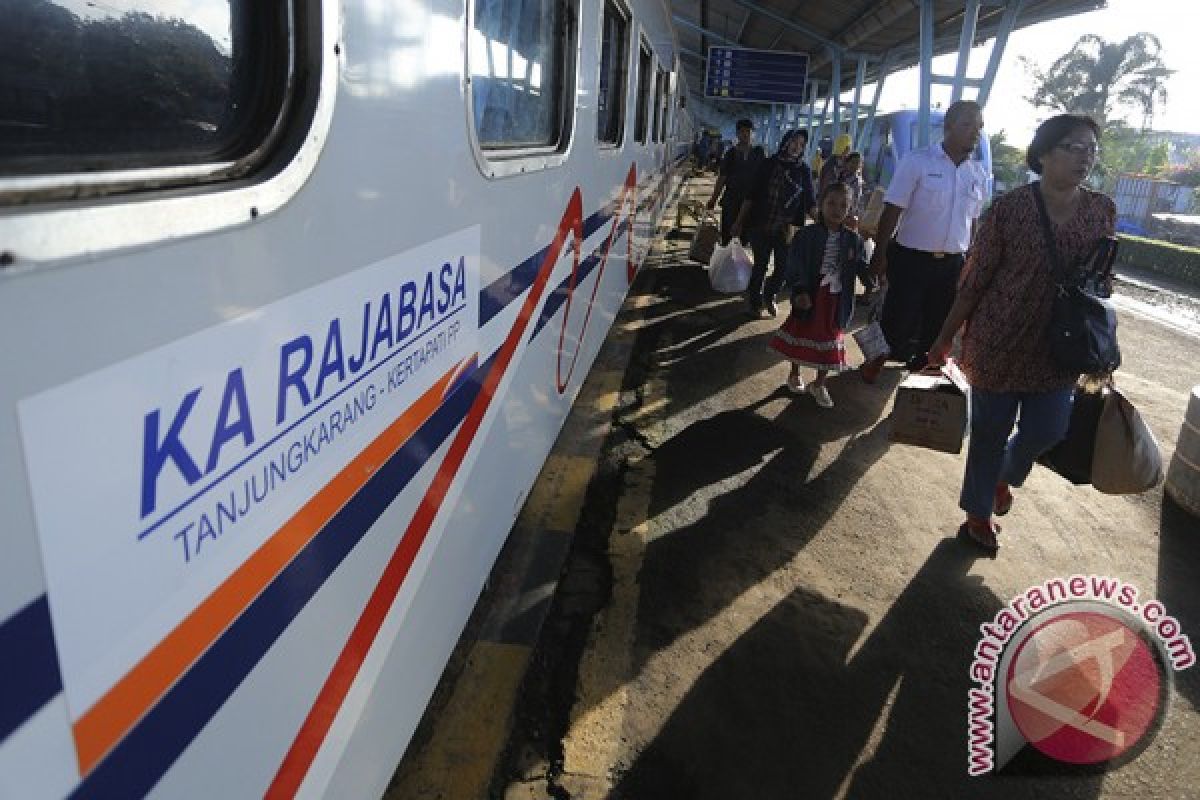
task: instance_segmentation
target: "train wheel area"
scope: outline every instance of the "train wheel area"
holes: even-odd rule
[[[993,561],[955,537],[964,457],[888,442],[892,401],[904,373],[891,367],[871,386],[852,371],[829,379],[833,410],[786,389],[787,366],[765,345],[788,309],[776,320],[750,319],[742,298],[712,292],[704,268],[685,259],[694,219],[685,224],[667,233],[645,264],[521,517],[455,658],[387,797],[602,798],[1093,798],[1193,796],[1200,783],[1200,669],[1167,670],[1156,734],[1125,759],[1101,766],[1063,764],[1026,745],[999,772],[972,778],[969,708],[981,637],[1030,588],[1077,576],[1108,576],[1158,602],[1193,639],[1200,630],[1200,524],[1156,489],[1141,495],[1106,496],[1037,466],[1005,519],[1000,552]],[[1166,464],[1174,451],[1195,373],[1197,290],[1176,290],[1164,313],[1158,288],[1137,280],[1117,287],[1124,364],[1116,379],[1156,435]],[[683,200],[705,199],[712,177],[701,175],[684,185]],[[1105,697],[1088,696],[1069,710],[1100,720]],[[1084,670],[1104,690],[1103,658]],[[851,364],[862,359],[848,336]]]

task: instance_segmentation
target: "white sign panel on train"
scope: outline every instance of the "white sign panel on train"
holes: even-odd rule
[[[447,388],[477,354],[480,232],[476,226],[357,270],[211,328],[19,402],[19,414],[65,691],[72,717],[78,719],[155,646],[234,574],[254,591],[272,580],[251,558],[314,502],[337,508],[348,498],[337,495],[334,478],[363,455],[367,445],[398,425],[411,426],[412,409],[435,410]]]

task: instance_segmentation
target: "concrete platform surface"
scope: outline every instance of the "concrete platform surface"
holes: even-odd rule
[[[1005,519],[1000,553],[994,561],[955,537],[961,514],[956,505],[965,457],[888,443],[889,413],[902,372],[889,367],[876,385],[865,385],[853,371],[829,380],[835,409],[823,409],[783,387],[788,367],[765,347],[779,320],[749,320],[742,300],[711,292],[703,269],[684,260],[689,230],[669,234],[634,287],[595,374],[607,402],[585,401],[560,441],[565,457],[586,458],[575,471],[552,458],[546,480],[559,482],[527,507],[527,529],[574,531],[559,539],[566,564],[552,601],[544,584],[537,639],[528,641],[518,682],[509,652],[480,653],[508,678],[487,753],[418,763],[436,746],[437,702],[422,743],[411,751],[389,797],[620,798],[1200,798],[1200,669],[1167,672],[1166,712],[1136,756],[1110,766],[1074,768],[1027,748],[1000,774],[968,777],[968,674],[982,626],[1028,587],[1076,574],[1112,576],[1139,590],[1142,603],[1156,597],[1187,634],[1200,637],[1200,523],[1154,491],[1130,496],[1106,496],[1037,467]],[[1191,387],[1200,381],[1200,336],[1155,303],[1155,286],[1140,282],[1120,290],[1120,334],[1125,363],[1116,378],[1159,440],[1165,464],[1172,454]],[[414,771],[443,778],[458,771],[479,773],[468,787],[404,782]],[[492,718],[493,690],[474,688],[459,705],[480,718]],[[1085,670],[1099,686],[1112,685],[1099,660]],[[690,195],[704,198],[707,184],[695,183]],[[851,364],[861,360],[849,338]]]

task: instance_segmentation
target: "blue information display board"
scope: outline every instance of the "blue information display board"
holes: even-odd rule
[[[801,53],[710,46],[706,66],[705,96],[747,102],[798,104],[806,102],[805,93],[809,55]]]

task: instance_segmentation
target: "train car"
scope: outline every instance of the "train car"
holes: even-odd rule
[[[495,559],[648,248],[692,137],[669,11],[661,0],[419,0],[396,2],[293,0],[14,0],[6,5],[0,75],[0,337],[5,342],[0,390],[0,797],[379,797],[398,763]]]
[[[903,110],[881,115],[874,122],[868,140],[858,146],[863,155],[863,177],[868,190],[877,187],[887,187],[900,160],[907,154],[917,148],[919,116],[916,110]],[[989,198],[993,189],[991,152],[988,134],[984,130],[970,158],[981,162],[989,178],[988,186]],[[930,111],[931,131],[930,141],[934,143],[940,142],[944,135],[943,131],[944,111]]]

